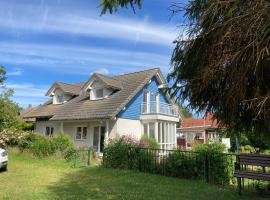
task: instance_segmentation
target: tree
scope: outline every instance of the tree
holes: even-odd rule
[[[170,89],[172,95],[184,101],[189,102],[190,108],[200,112],[212,112],[220,124],[232,130],[253,130],[258,134],[264,134],[269,136],[270,130],[270,49],[270,0],[232,0],[228,1],[216,0],[190,0],[187,5],[174,4],[172,7],[173,13],[183,12],[188,21],[186,25],[186,38],[177,38],[176,45],[171,60],[173,67],[172,71],[167,78],[174,83]],[[102,1],[106,7],[102,7],[112,12],[118,7],[126,7],[128,2],[132,2],[133,8],[136,1],[128,1],[112,0]],[[109,9],[111,5],[115,9]]]
[[[0,131],[1,131],[6,128],[9,128],[15,124],[18,120],[17,115],[18,117],[19,108],[18,104],[12,101],[10,98],[13,94],[13,90],[9,89],[7,89],[3,86],[4,82],[6,79],[5,75],[6,73],[3,67],[0,67],[0,88],[2,91],[0,94]]]
[[[116,12],[118,8],[118,7],[122,7],[120,8],[131,6],[135,14],[135,6],[138,6],[138,8],[141,8],[141,0],[102,0],[100,7],[102,7],[101,15],[106,14],[107,9],[110,13]]]
[[[5,72],[4,67],[0,66],[0,85],[1,87],[3,83],[6,79],[5,74],[6,76],[6,70]]]

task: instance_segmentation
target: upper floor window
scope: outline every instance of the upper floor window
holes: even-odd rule
[[[57,89],[54,91],[53,100],[53,104],[61,104],[65,102],[65,95],[63,91],[59,89]]]
[[[64,102],[64,94],[59,94],[61,95],[57,95],[57,98],[58,102],[56,103],[60,103],[59,104]]]
[[[103,94],[104,96],[103,92],[103,88],[99,88],[101,89],[96,89],[95,91],[95,95],[96,99],[103,98]]]

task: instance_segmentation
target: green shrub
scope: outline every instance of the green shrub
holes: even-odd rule
[[[60,155],[61,158],[65,158],[67,160],[71,160],[75,158],[76,150],[72,140],[69,135],[65,134],[57,134],[53,137],[47,137],[31,131],[24,131],[12,129],[1,131],[0,136],[0,147],[5,147],[9,146],[14,147],[18,147],[21,152],[26,151],[31,153],[36,156],[43,157],[45,156]]]
[[[52,136],[52,140],[56,147],[56,149],[62,152],[64,152],[67,148],[74,147],[73,142],[69,135],[65,134],[58,134],[53,137]]]
[[[243,153],[256,153],[256,150],[253,146],[249,145],[244,145],[246,146],[241,146],[240,148],[240,152]]]
[[[58,134],[51,138],[51,139],[55,147],[57,152],[60,152],[61,156],[62,157],[66,159],[66,160],[70,160],[75,157],[76,150],[74,146],[74,144],[71,138],[68,134]]]
[[[144,147],[144,143],[142,141],[138,141],[131,137],[127,136],[121,136],[123,137],[112,139],[110,139],[108,144],[105,147],[103,157],[103,165],[106,167],[119,168],[124,169],[128,169],[129,167],[129,157],[133,157],[130,154],[132,148],[140,147]]]
[[[30,149],[34,155],[38,156],[39,157],[50,156],[56,153],[56,146],[51,138],[46,137],[42,136],[44,137],[41,137],[37,140],[34,141],[31,146]]]
[[[41,135],[34,132],[28,132],[28,134],[24,135],[18,142],[18,146],[21,151],[23,151],[27,149],[31,149],[33,142],[34,142],[42,137]]]
[[[123,138],[120,138],[120,139],[113,141],[112,141],[105,147],[104,152],[104,161],[106,162],[102,163],[107,167],[117,168],[126,169],[128,168],[128,155],[129,147],[131,147],[131,145],[127,144]]]
[[[0,145],[1,147],[12,146],[17,146],[20,140],[25,136],[29,134],[29,132],[25,131],[18,130],[6,129],[0,132]]]
[[[158,171],[158,170],[156,167],[155,157],[157,157],[157,151],[150,149],[138,147],[132,147],[134,148],[129,148],[128,157],[128,169],[131,169],[141,171],[151,172]]]
[[[29,131],[34,130],[34,124],[29,122],[20,121],[16,121],[12,126],[11,129],[13,129],[18,131],[22,130],[20,131]]]
[[[223,153],[225,150],[225,145],[218,143],[211,143],[207,144],[202,144],[195,146],[194,151],[198,153],[198,160],[202,160],[206,161],[204,166],[208,173],[208,178],[207,176],[209,182],[220,184],[225,184],[229,183],[232,178],[233,172],[232,174],[233,168],[233,161],[231,156]]]
[[[70,146],[71,147],[67,147],[63,153],[62,155],[63,157],[66,161],[70,161],[74,160],[77,155],[76,156],[77,150],[75,148]]]
[[[34,154],[35,156],[42,157],[56,155],[60,154],[60,157],[64,158],[67,160],[71,160],[75,155],[76,150],[72,141],[69,135],[65,134],[57,134],[53,137],[46,137],[39,134],[32,132],[28,132],[30,133],[26,135],[21,138],[18,143],[18,147],[19,147],[21,151],[28,150]]]
[[[180,150],[176,150],[171,153],[166,157],[164,159],[161,164],[163,164],[165,169],[164,170],[166,175],[175,177],[188,178],[203,178],[204,176],[204,159],[201,159],[203,158],[199,156],[199,154],[192,152],[184,152]]]
[[[148,137],[147,135],[143,135],[140,140],[141,142],[145,143],[146,147],[152,149],[158,149],[159,147],[158,143],[156,142],[155,138]]]

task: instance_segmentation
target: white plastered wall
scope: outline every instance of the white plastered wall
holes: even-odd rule
[[[132,138],[140,139],[142,134],[141,125],[141,124],[140,120],[133,120],[121,118],[118,118],[112,130],[111,135],[112,138],[118,136],[128,135],[134,137]]]
[[[43,135],[45,135],[46,128],[47,126],[52,127],[54,127],[54,133],[60,133],[60,127],[61,123],[60,122],[46,121],[37,121],[35,127],[35,131]]]
[[[54,127],[54,133],[55,135],[61,133],[61,126],[63,126],[63,133],[70,135],[70,136],[74,142],[75,146],[80,147],[89,147],[93,145],[93,139],[94,127],[99,126],[105,126],[106,128],[106,120],[101,120],[97,121],[66,121],[62,122],[46,121],[38,121],[36,124],[36,128],[35,130],[39,133],[43,135],[45,135],[46,126]],[[82,126],[87,127],[87,139],[85,140],[76,140],[75,135],[76,137],[76,129],[78,126]],[[113,136],[116,132],[116,121],[114,120],[109,120],[109,138],[113,138]]]

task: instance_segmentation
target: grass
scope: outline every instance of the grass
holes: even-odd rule
[[[256,196],[244,195],[240,197],[236,191],[225,188],[209,185],[203,182],[191,180],[180,179],[129,171],[110,169],[105,169],[101,167],[82,168],[76,169],[70,167],[70,165],[61,160],[45,159],[40,159],[26,155],[16,154],[11,152],[9,155],[9,171],[0,173],[0,199],[50,199],[78,199],[82,200],[87,199],[108,199],[117,200],[121,199],[152,200],[163,200],[170,199],[191,200],[195,199],[206,200],[217,199],[221,200],[256,199],[260,199]]]

